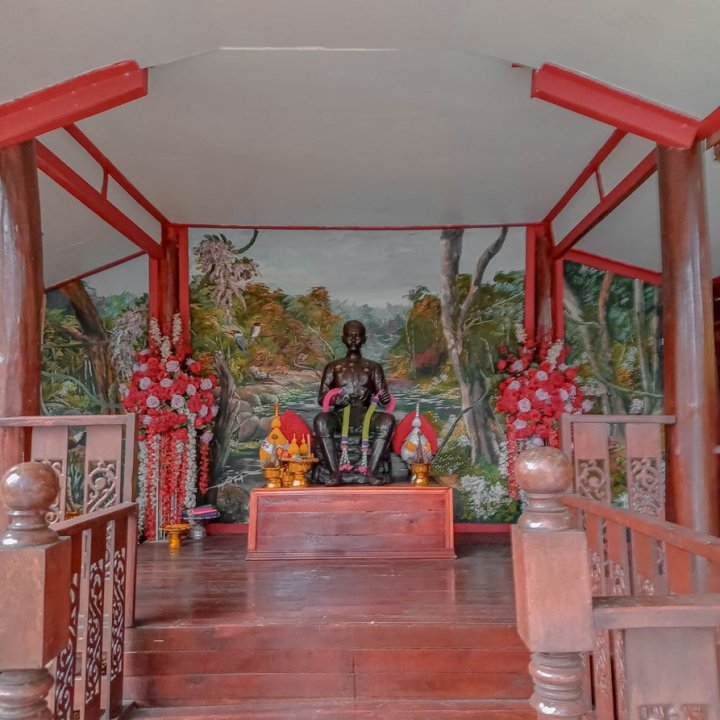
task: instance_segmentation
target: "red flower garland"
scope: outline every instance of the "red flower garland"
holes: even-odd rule
[[[508,352],[504,346],[499,346],[500,358],[496,366],[497,370],[507,376],[499,385],[496,397],[495,410],[506,415],[507,467],[510,495],[516,498],[520,495],[515,479],[514,468],[517,456],[524,448],[540,445],[559,447],[558,420],[563,413],[578,414],[588,409],[581,390],[576,381],[577,368],[564,364],[569,350],[562,340],[535,346],[529,343],[522,344],[516,354]]]
[[[211,427],[218,410],[213,399],[218,380],[203,363],[189,356],[187,348],[180,342],[181,326],[177,316],[173,323],[173,339],[162,336],[154,319],[150,320],[150,345],[137,354],[132,376],[128,384],[120,386],[123,407],[138,416],[138,439],[146,448],[146,467],[140,469],[145,475],[145,506],[144,530],[147,539],[154,539],[161,526],[180,521],[182,508],[194,506],[198,469],[200,492],[207,492],[209,472],[209,445],[213,436]],[[195,456],[197,435],[200,435],[200,467]]]

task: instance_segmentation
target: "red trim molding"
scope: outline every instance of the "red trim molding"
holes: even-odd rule
[[[659,286],[661,283],[661,273],[637,266],[603,257],[587,252],[581,250],[573,249],[568,252],[565,256],[565,260],[574,262],[605,271],[609,271],[621,276],[641,280],[646,283]]]
[[[67,164],[40,142],[36,142],[36,151],[38,168],[102,219],[152,257],[158,258],[161,254],[161,247],[157,242],[86,181]]]
[[[113,65],[98,69],[0,105],[0,147],[23,142],[45,133],[137,99],[146,95],[148,91],[148,75],[146,69],[141,69],[135,61],[127,60]]]
[[[656,151],[652,150],[644,159],[603,198],[597,204],[555,247],[554,255],[556,259],[562,257],[610,213],[614,210],[655,172],[657,168]]]
[[[189,228],[210,229],[235,229],[291,231],[413,231],[459,229],[507,228],[525,227],[529,224],[536,224],[525,222],[515,222],[511,223],[477,224],[429,225],[401,226],[403,225],[374,226],[350,225],[346,226],[320,225],[240,225],[204,223],[191,223],[184,226]]]
[[[538,98],[601,122],[606,123],[623,131],[633,133],[664,146],[688,149],[694,144],[701,123],[695,118],[664,107],[599,82],[589,77],[552,64],[545,64],[533,72],[531,97]]]

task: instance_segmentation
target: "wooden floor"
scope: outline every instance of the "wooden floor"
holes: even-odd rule
[[[126,697],[140,705],[133,717],[282,719],[359,718],[418,720],[422,718],[504,720],[535,717],[525,701],[530,693],[526,653],[515,631],[510,552],[507,543],[460,547],[458,560],[388,561],[245,561],[245,537],[235,535],[214,537],[186,545],[172,554],[164,544],[141,545],[138,562],[137,627],[127,632]]]

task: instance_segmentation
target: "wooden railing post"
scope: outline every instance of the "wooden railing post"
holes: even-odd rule
[[[68,627],[70,567],[70,544],[47,526],[46,514],[60,491],[57,476],[50,466],[42,463],[22,463],[10,469],[0,480],[0,497],[8,508],[9,525],[0,539],[0,589],[3,641],[0,645],[0,720],[26,720],[53,717],[45,700],[54,681],[46,667],[68,640]]]
[[[527,498],[526,507],[517,525],[512,527],[512,538],[518,632],[532,654],[530,670],[535,686],[531,702],[540,718],[551,717],[581,720],[590,708],[583,692],[584,665],[583,654],[592,650],[594,635],[592,619],[592,604],[586,535],[576,528],[572,516],[561,500],[572,484],[572,467],[565,455],[557,448],[543,447],[525,451],[516,462],[516,477]]]

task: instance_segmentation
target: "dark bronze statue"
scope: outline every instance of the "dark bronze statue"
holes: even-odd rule
[[[376,362],[363,358],[361,349],[366,340],[366,329],[361,322],[354,320],[344,324],[342,340],[347,349],[346,357],[328,363],[323,373],[318,399],[320,406],[330,391],[339,388],[340,394],[334,394],[329,412],[321,412],[314,419],[314,430],[321,463],[315,475],[315,481],[330,486],[352,483],[378,485],[391,482],[389,463],[389,448],[395,423],[394,416],[380,409],[388,406],[391,400],[382,366]],[[369,431],[364,454],[362,448],[362,428],[368,410],[374,401],[378,406],[370,418]],[[341,434],[345,407],[349,407],[349,442],[343,453]]]

